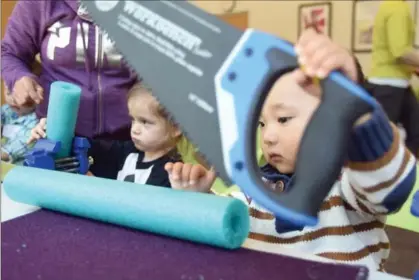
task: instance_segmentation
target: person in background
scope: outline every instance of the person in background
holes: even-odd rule
[[[404,145],[400,138],[398,129],[389,120],[380,107],[373,112],[360,117],[354,125],[349,145],[347,163],[342,168],[341,176],[335,183],[323,203],[318,214],[319,222],[315,227],[303,227],[295,226],[275,216],[253,200],[246,194],[240,191],[232,191],[230,195],[241,200],[248,205],[251,222],[249,238],[260,242],[261,246],[269,246],[279,251],[283,248],[288,248],[350,264],[365,265],[373,270],[381,270],[390,253],[390,244],[384,228],[387,215],[398,211],[410,194],[416,179],[416,159]],[[320,103],[322,91],[313,81],[313,77],[324,78],[333,70],[340,70],[353,81],[359,83],[361,74],[352,55],[325,36],[309,30],[303,33],[296,45],[296,51],[299,56],[300,64],[305,66],[305,73],[300,69],[292,69],[277,80],[266,99],[261,112],[260,121],[262,150],[267,163],[261,170],[264,181],[275,192],[287,191],[293,178],[299,146],[306,126]],[[166,166],[173,188],[193,191],[208,192],[215,177],[214,170],[208,170],[201,165],[193,165],[182,163],[168,163]],[[328,143],[317,143],[322,146]]]
[[[76,135],[92,139],[113,140],[130,140],[130,119],[127,108],[126,99],[129,90],[137,80],[137,76],[125,63],[108,36],[100,30],[77,0],[45,0],[41,1],[19,0],[16,5],[9,19],[4,37],[1,43],[1,76],[10,90],[10,97],[6,101],[17,108],[30,107],[36,105],[36,113],[39,118],[46,117],[48,107],[49,93],[51,83],[58,80],[73,83],[82,88],[82,93],[78,118],[75,131]],[[31,66],[37,54],[40,55],[42,69],[39,77],[31,72]],[[107,177],[110,176],[98,168],[96,163],[91,167],[96,176]]]
[[[14,164],[21,164],[24,158],[25,153],[28,151],[29,147],[26,142],[31,133],[31,130],[37,125],[38,121],[35,112],[35,106],[23,106],[19,107],[14,104],[12,100],[7,100],[11,98],[6,92],[5,97],[8,104],[1,105],[1,134],[2,138],[1,153],[1,160],[7,162]]]
[[[171,185],[164,165],[169,162],[177,162],[181,160],[176,147],[179,141],[183,140],[183,136],[180,130],[170,118],[169,114],[165,110],[152,95],[151,89],[148,88],[141,84],[135,84],[129,93],[127,102],[130,115],[132,119],[131,130],[131,140],[127,141],[115,140],[109,143],[101,140],[92,140],[89,155],[93,157],[94,161],[100,161],[100,168],[106,172],[110,177],[117,180],[157,186],[170,187]],[[29,143],[33,142],[41,138],[46,137],[46,118],[40,120],[39,124],[33,129]]]
[[[406,132],[406,145],[417,158],[419,154],[419,106],[413,90],[410,84],[415,68],[419,70],[419,51],[414,49],[415,25],[408,2],[404,0],[396,1],[382,1],[375,19],[373,30],[372,55],[372,65],[366,88],[382,105],[390,120],[396,124],[401,124]]]

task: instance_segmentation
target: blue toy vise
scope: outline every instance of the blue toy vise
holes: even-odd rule
[[[90,147],[90,144],[87,138],[81,137],[74,137],[72,145],[72,151],[69,157],[56,158],[61,148],[61,142],[48,139],[42,139],[38,140],[32,149],[25,155],[24,166],[67,172],[72,173],[86,174],[93,163],[93,159],[87,155]]]
[[[93,159],[88,157],[88,152],[90,144],[87,138],[79,137],[75,137],[75,130],[82,90],[79,86],[71,83],[60,81],[56,81],[51,84],[47,116],[47,139],[42,139],[38,140],[32,150],[25,155],[24,166],[75,173],[83,174],[87,173],[91,164],[93,164]]]

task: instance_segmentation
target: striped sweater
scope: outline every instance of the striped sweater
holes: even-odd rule
[[[354,131],[348,155],[348,162],[343,168],[341,177],[334,185],[320,209],[318,226],[298,228],[279,220],[240,191],[232,191],[230,195],[243,201],[249,206],[251,219],[251,230],[249,238],[263,242],[267,245],[281,248],[285,247],[311,254],[314,254],[339,261],[356,264],[363,264],[374,270],[381,270],[383,265],[389,254],[390,245],[384,229],[387,214],[396,212],[406,200],[413,187],[416,177],[416,160],[406,148],[399,136],[397,128],[388,122],[386,116],[380,112],[376,112],[369,121],[358,127]],[[287,188],[289,177],[278,174],[274,168],[267,166],[261,169],[265,179],[279,187]]]

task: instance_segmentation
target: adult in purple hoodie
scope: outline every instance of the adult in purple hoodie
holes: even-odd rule
[[[1,44],[2,76],[6,84],[21,105],[25,102],[40,102],[36,112],[39,117],[46,117],[49,97],[49,91],[51,83],[58,80],[70,82],[79,85],[82,89],[82,94],[76,128],[76,134],[91,138],[122,139],[130,139],[129,131],[130,123],[127,106],[126,97],[128,91],[138,78],[123,62],[121,57],[110,40],[92,21],[85,10],[81,8],[77,0],[19,0],[16,5],[7,25],[6,33]],[[35,57],[39,52],[42,62],[42,71],[39,77],[32,74],[30,69]]]

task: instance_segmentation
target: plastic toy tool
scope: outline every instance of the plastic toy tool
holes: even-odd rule
[[[32,149],[25,155],[24,166],[75,173],[86,174],[90,166],[93,162],[93,159],[88,157],[88,152],[90,145],[88,139],[81,137],[75,137],[74,133],[78,113],[81,94],[81,88],[71,83],[57,81],[51,84],[47,120],[47,138],[38,140]]]
[[[321,204],[338,177],[344,162],[350,135],[354,122],[363,114],[373,111],[378,105],[366,92],[339,73],[333,73],[326,79],[320,82],[323,88],[322,102],[306,129],[301,143],[294,177],[288,191],[279,194],[265,185],[260,177],[255,155],[256,129],[260,111],[266,96],[276,79],[287,69],[298,66],[298,61],[292,46],[284,40],[262,32],[250,29],[241,31],[185,1],[103,1],[81,0],[96,23],[108,34],[131,67],[141,75],[146,83],[152,87],[157,97],[173,116],[191,141],[195,143],[203,155],[215,168],[222,179],[228,184],[237,184],[250,197],[280,218],[296,225],[315,225]]]
[[[61,148],[61,142],[48,139],[39,139],[32,149],[27,153],[23,164],[24,166],[40,168],[50,170],[62,171],[72,173],[86,174],[93,163],[93,158],[88,157],[88,150],[90,147],[90,143],[86,138],[80,137],[75,137],[73,140],[72,154],[68,157],[56,158]]]
[[[417,191],[414,195],[412,200],[411,211],[412,215],[413,215],[419,218],[419,191]]]

